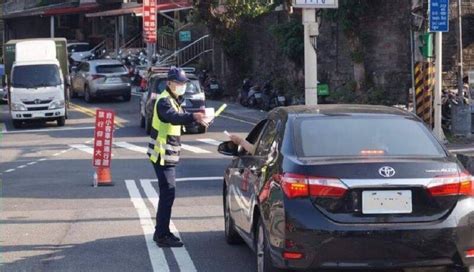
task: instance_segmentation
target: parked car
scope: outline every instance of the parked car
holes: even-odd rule
[[[67,44],[67,49],[70,59],[71,59],[75,62],[81,62],[91,57],[93,53],[92,50],[93,49],[89,43],[85,42],[73,42]]]
[[[274,271],[274,268],[302,270],[324,268],[358,268],[369,269],[430,266],[450,266],[456,271],[474,271],[474,187],[472,178],[454,156],[449,153],[420,119],[407,111],[382,106],[323,105],[319,106],[295,106],[275,109],[251,131],[246,140],[254,145],[254,152],[245,152],[229,141],[219,145],[219,153],[234,156],[224,175],[223,198],[226,240],[231,244],[244,241],[257,253],[258,272]]]
[[[143,93],[140,102],[140,121],[141,127],[145,128],[146,132],[149,134],[151,130],[152,119],[154,107],[156,100],[163,90],[165,90],[167,85],[167,69],[161,69],[156,72],[152,72],[147,81],[147,88]],[[187,77],[191,80],[187,85],[185,94],[180,102],[183,109],[188,112],[196,112],[205,109],[205,96],[198,79],[194,74],[187,73]],[[202,133],[206,133],[206,128],[196,122],[194,124],[184,127],[185,132]]]
[[[80,95],[84,96],[84,101],[89,102],[96,97],[114,97],[121,96],[126,101],[130,101],[131,97],[131,86],[129,74],[127,69],[119,60],[106,60],[95,60],[83,62],[72,73],[72,96],[76,97]]]

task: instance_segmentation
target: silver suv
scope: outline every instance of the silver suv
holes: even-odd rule
[[[103,59],[99,60],[92,60],[81,63],[77,68],[73,69],[71,77],[72,79],[72,97],[77,97],[79,94],[83,96],[85,101],[89,103],[94,97],[116,97],[121,96],[126,101],[130,101],[131,97],[131,86],[130,77],[127,69],[119,60],[108,60]]]

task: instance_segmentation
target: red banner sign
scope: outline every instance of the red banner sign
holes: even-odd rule
[[[98,109],[96,112],[96,119],[94,137],[94,143],[93,166],[96,167],[102,167],[109,168],[111,163],[113,133],[114,129],[114,119],[115,115],[113,111],[109,110],[104,110]]]
[[[143,37],[145,42],[148,43],[156,43],[157,39],[157,7],[156,0],[143,0]]]

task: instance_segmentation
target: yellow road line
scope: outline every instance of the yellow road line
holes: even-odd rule
[[[71,103],[71,107],[76,110],[85,114],[91,117],[95,117],[96,113],[96,111],[91,109],[80,106],[76,104]],[[121,121],[117,120],[114,120],[114,123],[116,127],[123,128],[124,126]]]

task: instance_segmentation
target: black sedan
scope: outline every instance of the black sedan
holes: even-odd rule
[[[456,159],[436,139],[425,125],[415,116],[408,112],[393,108],[378,106],[329,105],[312,107],[302,106],[275,109],[249,133],[247,139],[255,148],[249,153],[228,141],[219,146],[219,153],[235,156],[225,173],[223,191],[226,240],[230,245],[244,241],[256,252],[259,272],[275,271],[281,269],[303,270],[314,269],[382,269],[445,266],[454,271],[474,271],[474,185],[471,176]]]

